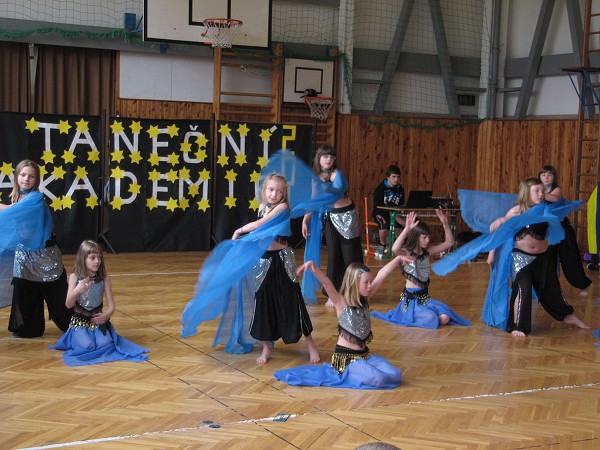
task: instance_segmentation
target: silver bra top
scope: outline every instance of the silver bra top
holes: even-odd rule
[[[366,340],[370,334],[371,330],[370,312],[368,306],[364,307],[352,307],[346,306],[341,312],[338,317],[339,326],[351,334],[362,340]]]

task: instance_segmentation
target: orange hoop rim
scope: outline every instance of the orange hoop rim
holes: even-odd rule
[[[226,18],[206,18],[203,20],[203,24],[222,24],[230,26],[240,26],[244,25],[242,20]]]
[[[316,96],[306,96],[305,95],[304,100],[306,103],[310,103],[316,101],[326,101],[331,102],[335,100],[336,99],[332,97]]]

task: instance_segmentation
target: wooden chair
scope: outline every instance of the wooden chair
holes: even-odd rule
[[[371,250],[370,243],[370,233],[374,230],[379,230],[378,224],[375,222],[369,221],[369,213],[368,200],[368,196],[364,196],[364,201],[365,226],[366,242],[366,247],[365,254],[371,255],[375,255],[375,251]]]

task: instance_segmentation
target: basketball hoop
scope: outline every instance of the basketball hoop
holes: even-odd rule
[[[310,111],[311,117],[325,121],[328,119],[329,112],[333,105],[336,99],[329,97],[309,96],[305,96],[304,99],[306,104],[310,107]]]
[[[242,20],[223,18],[207,18],[203,20],[206,30],[200,35],[203,37],[207,37],[210,41],[212,47],[231,48],[234,40],[236,36],[243,24]]]

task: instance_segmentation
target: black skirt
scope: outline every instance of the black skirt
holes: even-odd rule
[[[304,302],[299,283],[290,279],[279,251],[267,251],[263,257],[270,259],[270,264],[266,275],[255,295],[255,308],[250,330],[251,337],[261,341],[275,341],[281,338],[286,344],[298,342],[302,335],[307,336],[312,333],[312,324]]]

